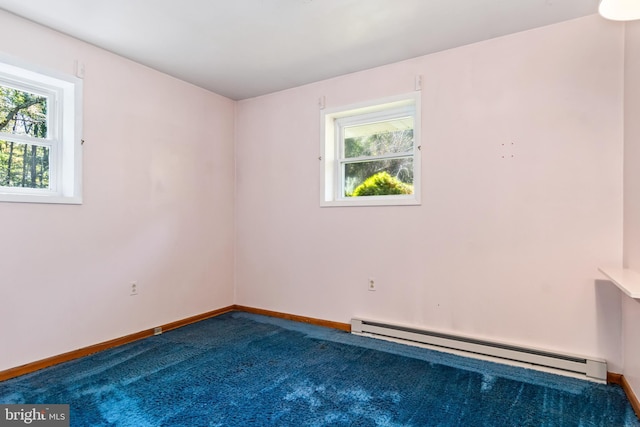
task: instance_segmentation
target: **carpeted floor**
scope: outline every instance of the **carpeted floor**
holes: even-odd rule
[[[594,426],[640,426],[621,388],[459,357],[433,351],[353,335],[325,328],[239,312],[233,312],[140,341],[0,383],[0,403],[65,403],[71,406],[71,426],[241,426]]]

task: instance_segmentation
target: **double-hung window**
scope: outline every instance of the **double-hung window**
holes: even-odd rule
[[[74,77],[38,70],[9,58],[0,57],[0,201],[55,203],[81,203],[81,80]]]
[[[419,136],[420,118],[419,110],[420,92],[414,94],[375,102],[364,105],[331,110],[322,113],[322,123],[323,133],[321,151],[322,206],[416,205],[420,203],[420,140]]]

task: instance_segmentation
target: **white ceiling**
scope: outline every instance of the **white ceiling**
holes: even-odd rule
[[[0,8],[93,44],[217,93],[237,100],[256,96],[504,35],[596,13],[598,0],[0,0]]]

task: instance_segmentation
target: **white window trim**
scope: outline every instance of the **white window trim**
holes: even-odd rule
[[[44,145],[50,147],[50,189],[37,189],[0,186],[0,202],[48,203],[61,204],[82,204],[82,103],[83,81],[77,77],[45,69],[0,53],[0,83],[38,93],[46,93],[49,99],[51,114],[48,125],[50,136],[47,140],[18,135],[10,135],[11,140],[29,144]],[[0,137],[9,136],[0,133]]]
[[[321,110],[320,161],[320,207],[349,206],[382,206],[405,205],[421,205],[421,107],[421,91],[342,107]],[[379,114],[383,116],[388,115],[390,111],[410,107],[414,110],[414,144],[413,151],[414,185],[414,193],[410,195],[397,195],[354,197],[343,197],[338,151],[341,143],[338,134],[337,120],[349,121],[348,117]]]

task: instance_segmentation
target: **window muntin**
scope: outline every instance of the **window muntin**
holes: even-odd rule
[[[337,138],[340,142],[339,164],[343,197],[373,197],[373,191],[354,191],[375,175],[385,172],[389,175],[384,177],[385,182],[397,185],[391,189],[377,185],[376,193],[382,191],[386,195],[393,194],[393,189],[398,189],[400,193],[413,194],[413,168],[414,144],[413,131],[414,125],[413,108],[405,107],[377,113],[372,113],[336,119]]]
[[[52,144],[50,140],[49,126],[50,120],[48,112],[51,95],[47,93],[39,93],[17,88],[4,81],[0,80],[0,187],[17,188],[15,187],[50,190],[50,158]]]
[[[81,203],[81,105],[82,87],[81,80],[74,77],[35,69],[30,65],[19,63],[14,59],[0,55],[0,201],[55,203]]]
[[[323,138],[321,162],[322,206],[394,205],[419,204],[419,167],[420,163],[419,148],[419,91],[418,93],[356,107],[322,112]]]

